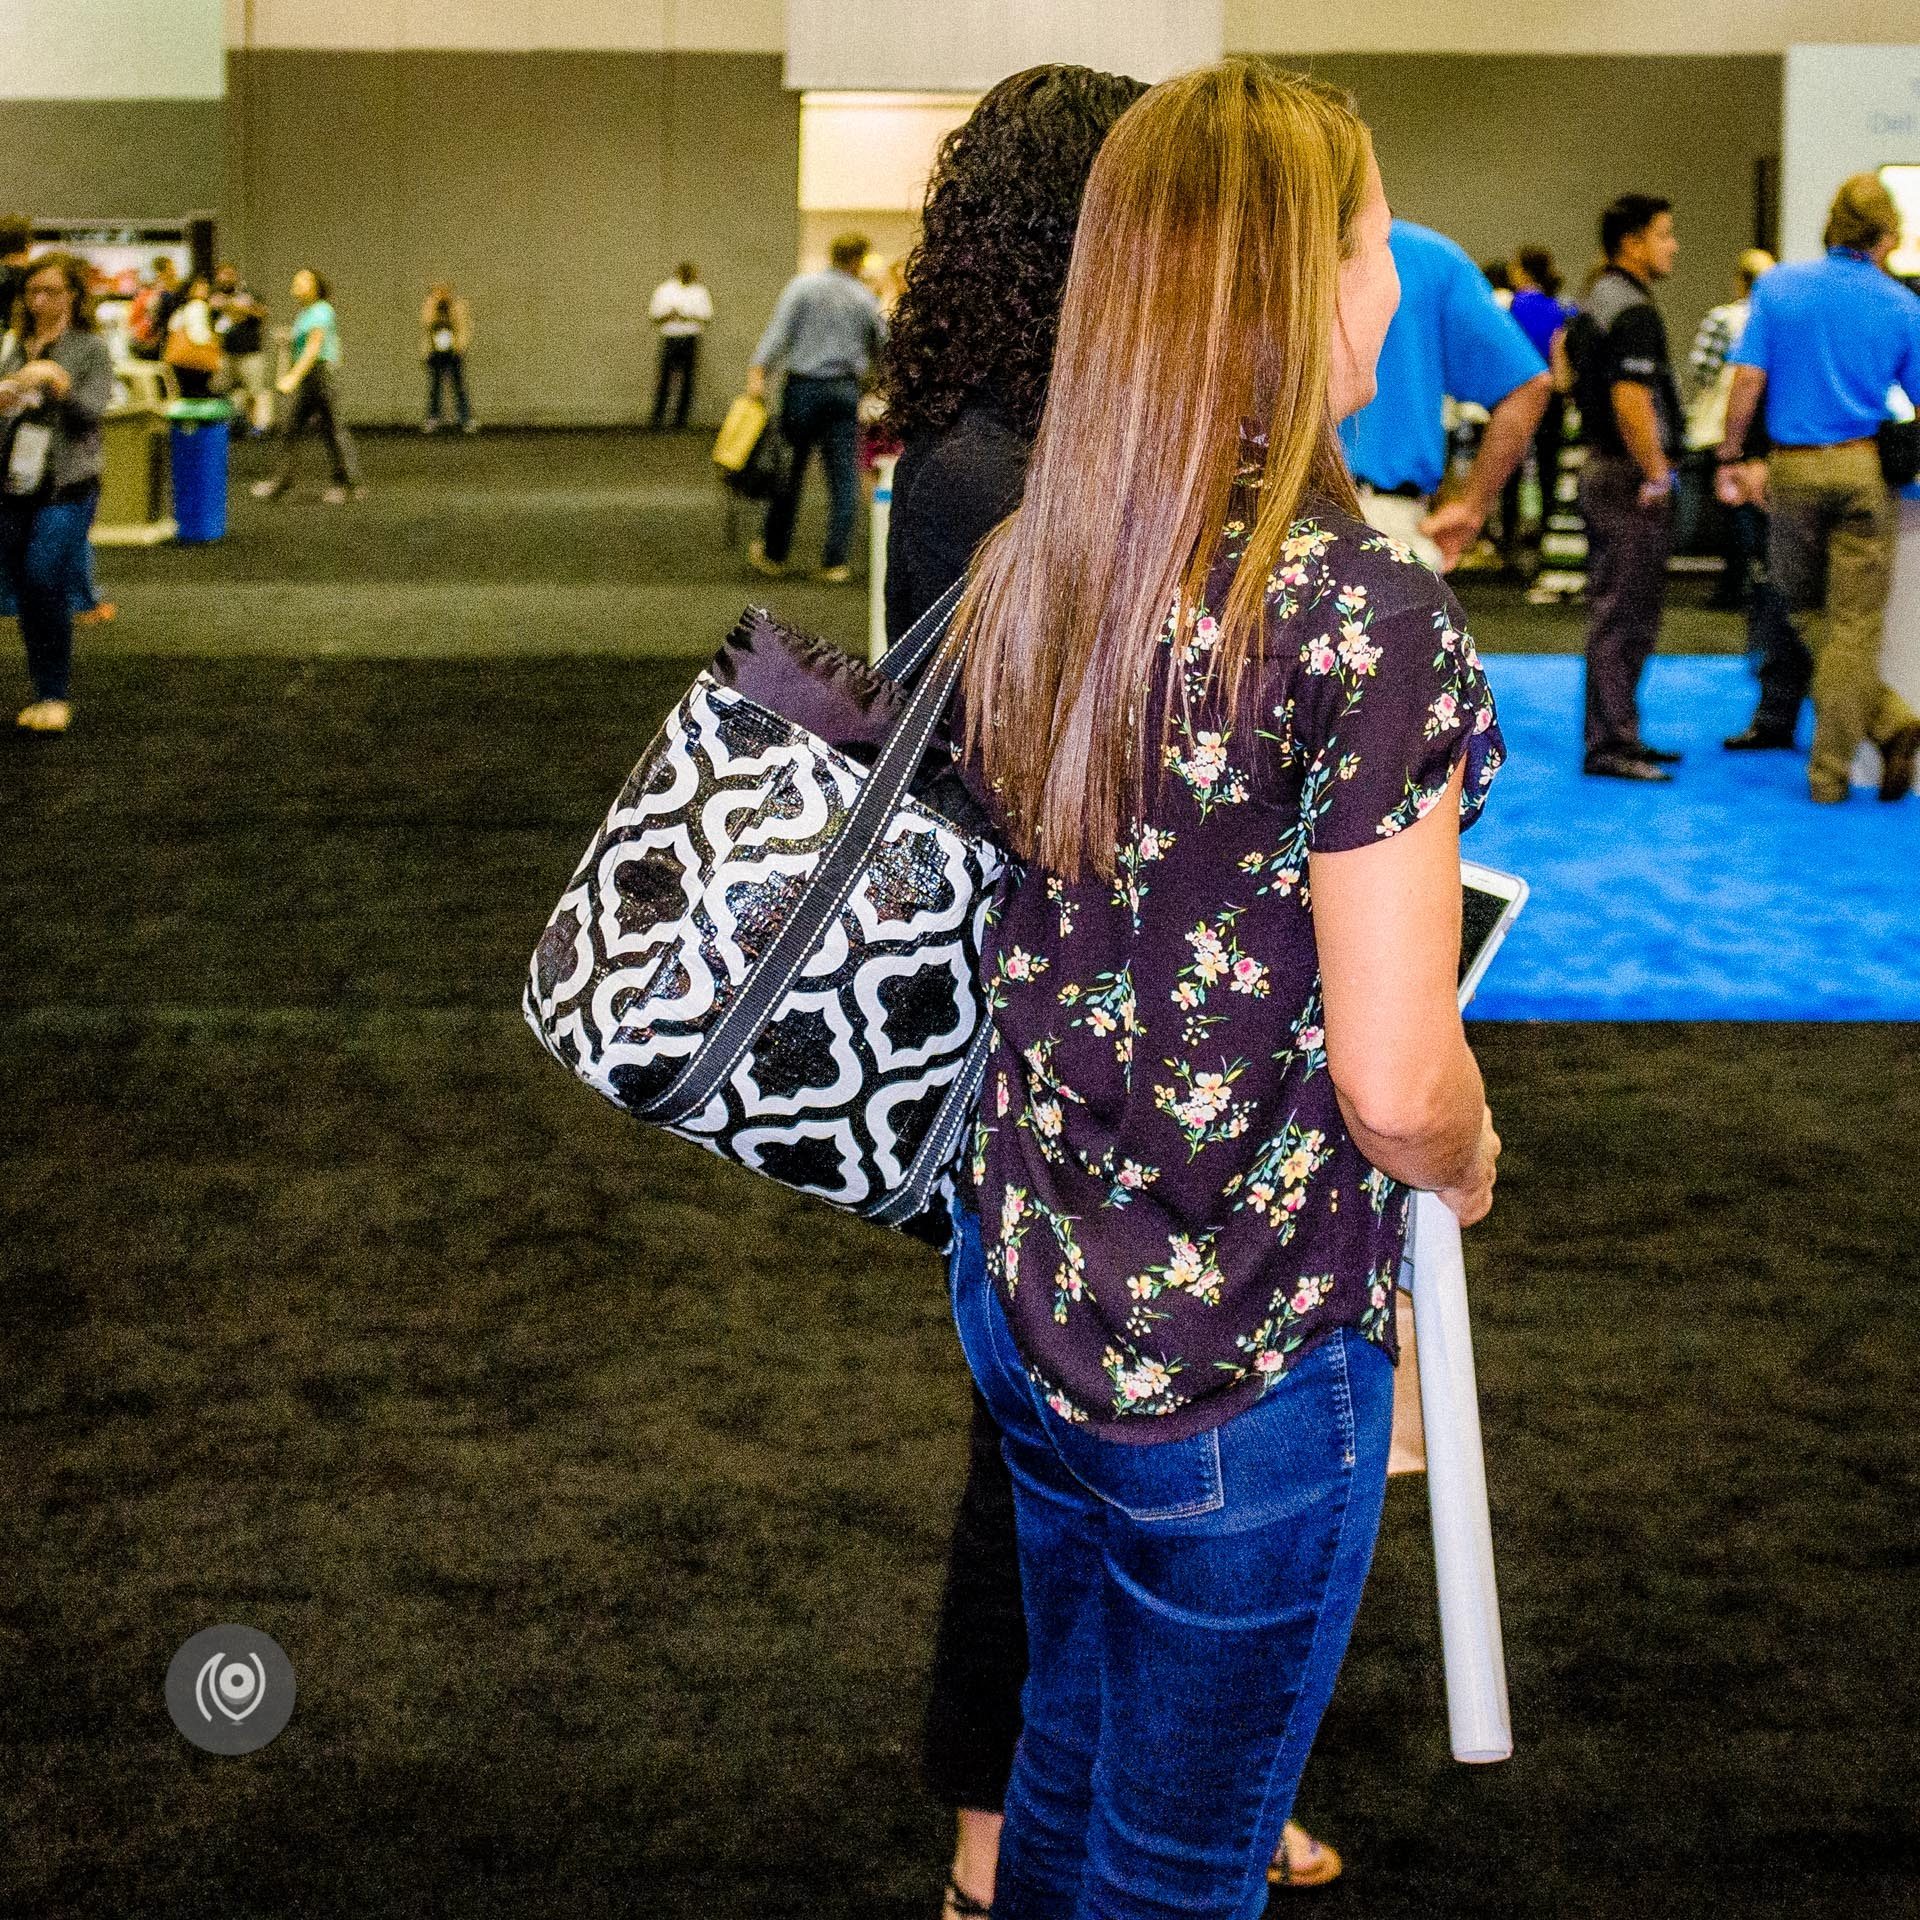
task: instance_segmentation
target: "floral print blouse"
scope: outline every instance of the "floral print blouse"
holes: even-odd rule
[[[1331,507],[1309,506],[1293,526],[1270,584],[1263,684],[1229,731],[1204,686],[1204,656],[1219,634],[1212,612],[1200,608],[1184,656],[1176,658],[1169,621],[1161,699],[1186,676],[1187,718],[1176,703],[1162,780],[1148,779],[1146,811],[1118,851],[1118,880],[1063,881],[1031,867],[1006,901],[984,957],[995,1030],[971,1159],[990,1272],[1029,1370],[1057,1414],[1120,1440],[1155,1441],[1202,1431],[1245,1409],[1329,1332],[1348,1326],[1395,1352],[1392,1297],[1407,1228],[1408,1192],[1369,1164],[1347,1134],[1327,1067],[1307,855],[1368,846],[1414,823],[1442,799],[1454,765],[1466,757],[1462,825],[1476,819],[1504,752],[1489,689],[1454,595],[1405,548]],[[1249,535],[1253,496],[1242,487],[1207,584],[1210,607],[1222,606]]]

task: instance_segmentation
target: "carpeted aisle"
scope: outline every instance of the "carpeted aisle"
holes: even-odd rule
[[[1911,1020],[1920,1016],[1920,799],[1884,806],[1866,789],[1841,808],[1817,808],[1806,798],[1804,758],[1796,753],[1727,754],[1719,743],[1748,720],[1754,683],[1738,658],[1658,658],[1650,668],[1643,706],[1647,738],[1687,754],[1670,787],[1585,778],[1578,767],[1583,664],[1577,659],[1499,654],[1486,660],[1511,754],[1483,821],[1465,841],[1471,858],[1524,875],[1534,893],[1474,1005],[1479,1020]]]

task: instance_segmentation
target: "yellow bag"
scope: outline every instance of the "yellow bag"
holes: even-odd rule
[[[767,424],[767,409],[763,402],[743,394],[733,401],[716,438],[712,453],[713,462],[723,473],[736,474],[744,469]]]

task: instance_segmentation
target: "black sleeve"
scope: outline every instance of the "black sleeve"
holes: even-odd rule
[[[889,527],[886,623],[889,641],[895,640],[967,569],[981,540],[1018,505],[1023,491],[1027,448],[1011,431],[975,436],[961,432],[923,453],[910,448],[897,468]]]
[[[1607,331],[1605,365],[1607,384],[1625,381],[1657,387],[1666,361],[1665,339],[1659,317],[1650,304],[1638,304],[1619,314]]]

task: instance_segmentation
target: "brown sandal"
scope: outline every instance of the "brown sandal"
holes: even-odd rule
[[[1326,1885],[1339,1877],[1343,1870],[1343,1859],[1331,1845],[1318,1840],[1290,1820],[1284,1828],[1282,1838],[1267,1871],[1268,1884],[1277,1887],[1306,1888]]]

